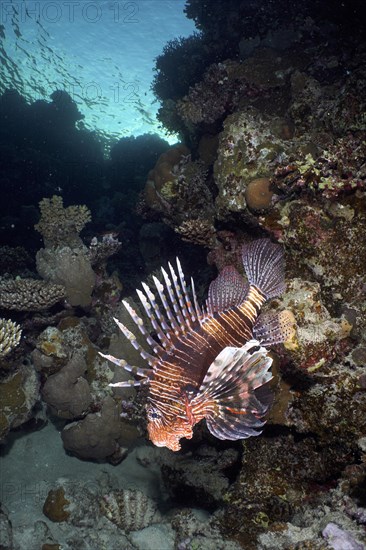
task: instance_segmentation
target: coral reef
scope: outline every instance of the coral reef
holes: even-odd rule
[[[238,452],[233,449],[227,449],[223,451],[218,451],[214,448],[207,445],[202,445],[190,456],[179,456],[166,450],[152,452],[148,454],[139,453],[138,461],[146,467],[156,463],[160,466],[165,487],[169,495],[177,501],[184,504],[189,502],[198,507],[202,507],[209,510],[215,509],[222,502],[223,496],[229,487],[229,480],[225,473],[238,463]]]
[[[65,298],[65,289],[63,285],[52,283],[35,279],[24,279],[18,278],[14,279],[0,278],[0,307],[4,309],[18,311],[40,311],[51,307]]]
[[[216,242],[216,231],[214,227],[210,221],[203,219],[194,219],[185,221],[179,226],[175,230],[181,237],[185,241],[189,242],[209,248],[213,248]]]
[[[35,370],[29,365],[23,365],[7,375],[0,381],[0,442],[3,442],[6,436],[10,430],[20,426],[26,422],[31,418],[33,409],[39,398],[39,388],[40,384]]]
[[[61,246],[67,246],[72,247],[76,244],[81,244],[79,234],[87,223],[91,221],[91,215],[89,210],[85,205],[79,206],[70,206],[66,208],[63,207],[63,200],[61,196],[54,195],[51,199],[45,198],[41,200],[39,204],[41,215],[40,221],[35,225],[35,229],[42,234],[46,248]]]
[[[0,318],[0,358],[3,357],[12,351],[19,344],[21,336],[21,329],[19,325],[14,322],[10,320]]]
[[[102,514],[126,532],[139,530],[161,521],[161,516],[154,501],[140,491],[125,489],[123,490],[115,490],[103,495],[100,504]]]
[[[49,406],[53,414],[61,418],[72,419],[83,415],[87,411],[92,399],[88,381],[83,376],[88,368],[82,355],[75,353],[67,364],[58,372],[50,376],[45,383],[42,390],[42,395],[43,399]]]
[[[88,306],[91,302],[91,296],[95,283],[95,274],[91,266],[91,261],[89,251],[80,238],[79,233],[91,219],[90,212],[86,206],[70,206],[64,209],[62,197],[54,196],[50,199],[44,199],[40,202],[41,218],[39,222],[35,227],[42,235],[44,239],[45,248],[38,251],[36,258],[37,270],[42,278],[65,287],[67,300],[73,305]]]
[[[113,464],[118,464],[126,455],[127,449],[123,447],[123,443],[127,446],[137,438],[139,434],[136,428],[121,419],[119,406],[115,403],[112,397],[106,397],[100,405],[100,411],[97,413],[90,413],[84,419],[66,425],[61,434],[64,446],[67,450],[82,458],[102,460],[106,459]]]

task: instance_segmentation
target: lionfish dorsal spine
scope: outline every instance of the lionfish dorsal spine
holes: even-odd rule
[[[161,326],[157,321],[152,311],[153,309],[151,303],[150,304],[143,292],[137,289],[137,293],[141,303],[145,311],[145,312],[149,319],[153,328],[157,335],[163,347],[166,348],[169,343],[165,335],[164,330]]]
[[[181,313],[179,309],[177,301],[174,295],[172,284],[168,274],[163,267],[161,270],[163,275],[166,287],[168,291],[169,296],[177,322],[178,322],[178,326],[182,327],[184,323]]]
[[[142,347],[137,341],[136,336],[123,325],[118,319],[114,318],[114,320],[121,331],[139,353],[143,359],[144,359],[148,362],[150,366],[153,366],[156,361],[156,358],[147,352]]]
[[[142,283],[143,288],[146,294],[148,300],[147,302],[146,298],[140,290],[136,290],[138,294],[147,314],[151,321],[155,330],[164,334],[169,330],[169,326],[167,324],[165,318],[161,312],[159,307],[156,301],[155,296],[146,283]],[[154,316],[153,311],[155,312],[156,320]],[[158,321],[160,323],[160,327],[158,323]],[[156,325],[153,324],[156,323]]]
[[[109,384],[110,386],[115,387],[129,387],[133,386],[137,387],[144,383],[148,382],[151,378],[152,373],[150,369],[145,369],[135,366],[129,365],[126,361],[122,359],[118,359],[111,355],[99,352],[100,356],[120,367],[124,370],[133,374],[139,376],[144,379],[137,381],[133,379],[131,380],[114,383]]]
[[[186,307],[188,311],[191,321],[195,321],[197,317],[192,305],[191,299],[190,299],[188,291],[185,280],[184,274],[178,256],[176,259],[177,268],[183,293],[185,299]]]
[[[153,339],[146,329],[143,321],[136,313],[136,312],[130,305],[127,301],[123,300],[122,302],[124,306],[128,312],[134,322],[139,329],[141,333],[144,337],[147,343],[153,350],[156,355],[160,354],[164,352],[163,348]]]
[[[171,264],[169,263],[169,267],[174,286],[175,291],[178,298],[179,307],[177,303],[177,307],[183,315],[185,325],[189,328],[191,328],[191,322],[192,320],[186,305],[184,294],[185,295],[184,288],[179,283],[178,278]]]
[[[176,335],[179,334],[179,326],[172,312],[164,292],[164,286],[154,275],[153,279],[159,295],[161,301],[165,310],[171,329]],[[167,335],[170,330],[168,326],[167,331]]]
[[[196,314],[196,316],[200,324],[202,324],[203,312],[198,303],[197,296],[196,294],[194,281],[192,277],[191,278],[191,284],[193,299],[194,307]]]

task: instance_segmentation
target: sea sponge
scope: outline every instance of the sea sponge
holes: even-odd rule
[[[0,318],[0,357],[4,357],[6,355],[19,344],[21,335],[21,329],[19,325],[12,321]]]

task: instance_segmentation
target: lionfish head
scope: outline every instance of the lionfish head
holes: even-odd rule
[[[191,439],[193,434],[192,425],[189,421],[189,419],[182,416],[168,416],[157,410],[156,408],[148,407],[147,412],[148,425],[147,426],[149,437],[153,444],[159,447],[166,447],[173,451],[177,451],[181,449],[181,446],[179,442],[181,438]]]

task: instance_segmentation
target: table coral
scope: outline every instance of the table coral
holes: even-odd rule
[[[13,279],[0,278],[0,307],[4,309],[19,311],[40,311],[51,307],[65,298],[65,289],[63,285],[54,284],[50,282],[33,279],[23,279],[19,278]]]

